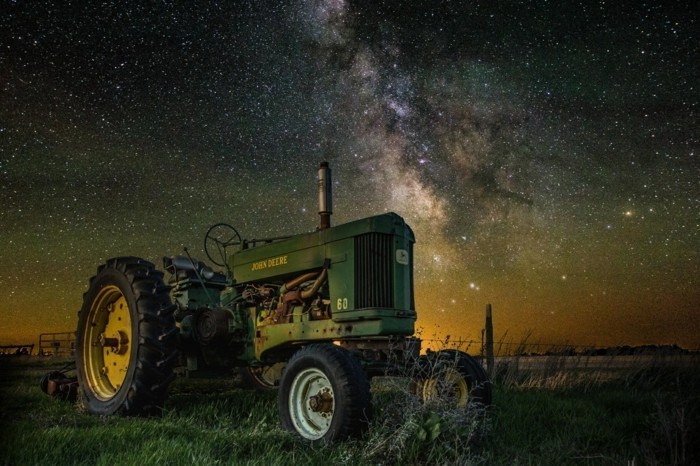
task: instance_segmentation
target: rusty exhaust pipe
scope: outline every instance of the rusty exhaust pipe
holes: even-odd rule
[[[331,171],[328,162],[320,162],[318,173],[319,199],[319,205],[320,225],[319,229],[323,230],[331,227],[330,218],[332,211],[332,194]]]

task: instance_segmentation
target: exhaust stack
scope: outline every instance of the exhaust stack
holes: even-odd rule
[[[331,171],[327,162],[324,161],[320,163],[318,174],[319,198],[319,205],[320,225],[319,230],[330,228],[330,217],[332,213],[332,194]]]

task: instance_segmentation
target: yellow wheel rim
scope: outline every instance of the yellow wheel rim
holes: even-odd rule
[[[107,285],[100,289],[96,297],[91,304],[87,318],[82,349],[87,382],[96,398],[106,401],[114,397],[124,383],[130,363],[131,357],[130,353],[132,339],[131,316],[126,298],[118,287],[113,285]]]
[[[448,368],[423,382],[423,397],[424,401],[438,400],[445,401],[460,408],[466,407],[469,399],[469,388],[465,377],[458,371],[452,368]]]

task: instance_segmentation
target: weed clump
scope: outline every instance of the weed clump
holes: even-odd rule
[[[700,435],[700,400],[696,394],[658,391],[654,397],[653,411],[649,416],[647,422],[647,433],[639,442],[640,450],[645,461],[651,464],[657,461],[671,465],[686,465],[697,464],[700,459],[700,446],[696,440]]]
[[[412,391],[410,383],[400,379],[385,378],[375,382],[374,393],[376,410],[373,425],[363,440],[361,455],[364,462],[374,464],[471,464],[483,462],[477,448],[481,439],[485,437],[489,429],[489,422],[483,405],[471,405],[467,408],[460,408],[440,400],[422,402]]]

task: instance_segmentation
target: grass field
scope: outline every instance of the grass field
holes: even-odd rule
[[[424,406],[406,393],[404,380],[381,378],[372,381],[375,418],[364,438],[325,447],[313,447],[279,428],[275,393],[248,392],[239,386],[236,379],[180,379],[174,381],[163,417],[151,419],[91,416],[83,412],[73,404],[52,399],[42,393],[37,382],[49,367],[60,366],[60,362],[36,358],[0,358],[0,463],[10,465],[113,465],[298,464],[387,464],[623,464],[700,464],[700,376],[693,364],[686,367],[659,366],[641,358],[638,367],[601,371],[588,368],[578,369],[551,359],[542,359],[541,370],[524,370],[512,361],[500,367],[494,385],[494,405],[484,413],[466,413],[441,406]]]

